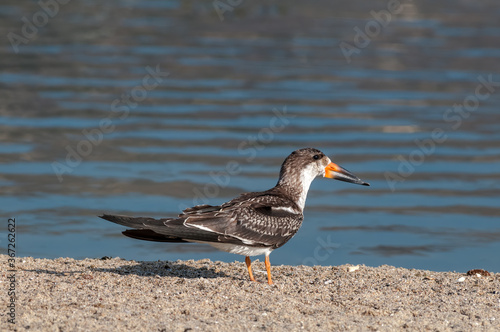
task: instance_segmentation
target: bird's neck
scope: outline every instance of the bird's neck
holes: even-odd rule
[[[279,189],[292,200],[298,205],[302,212],[304,208],[307,196],[308,191],[312,181],[314,180],[315,176],[311,176],[311,172],[304,168],[301,172],[297,172],[297,170],[289,171],[281,169],[279,181],[275,187]]]

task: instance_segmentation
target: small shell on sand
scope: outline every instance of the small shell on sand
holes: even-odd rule
[[[352,272],[356,271],[360,269],[360,266],[358,265],[354,266],[348,266],[348,272]]]

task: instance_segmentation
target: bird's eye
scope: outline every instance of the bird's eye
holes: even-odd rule
[[[314,154],[313,159],[317,160],[321,158],[320,157],[319,155],[315,155]]]

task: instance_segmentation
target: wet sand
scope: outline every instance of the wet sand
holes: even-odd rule
[[[193,261],[157,261],[151,262],[129,261],[118,258],[76,260],[68,258],[50,259],[16,258],[16,325],[7,322],[8,286],[7,255],[1,255],[2,260],[0,330],[11,329],[41,331],[104,331],[128,329],[142,331],[262,331],[304,330],[355,331],[424,331],[428,330],[451,331],[500,331],[500,273],[493,273],[489,276],[468,275],[455,272],[437,272],[384,266],[376,267],[358,266],[272,266],[274,285],[267,285],[263,262],[257,261],[253,264],[255,276],[261,283],[249,281],[244,262],[224,263],[207,260]]]

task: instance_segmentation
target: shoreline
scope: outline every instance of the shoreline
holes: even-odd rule
[[[264,263],[258,260],[253,263],[254,274],[259,283],[250,281],[244,262],[214,262],[208,259],[193,261],[129,261],[118,258],[77,260],[69,258],[47,259],[36,259],[29,257],[17,257],[15,276],[15,324],[8,323],[8,290],[10,273],[7,268],[2,269],[2,293],[0,304],[0,329],[35,330],[119,330],[123,328],[148,331],[155,330],[177,331],[292,330],[327,330],[334,331],[353,330],[362,331],[373,330],[390,331],[402,330],[474,330],[489,331],[500,330],[500,273],[492,273],[488,276],[453,272],[439,272],[383,266],[375,267],[345,265],[339,266],[271,266],[274,285],[267,285]],[[7,266],[8,255],[1,255],[3,266]]]

